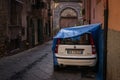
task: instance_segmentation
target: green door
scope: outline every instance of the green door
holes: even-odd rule
[[[38,41],[41,45],[42,44],[44,40],[43,33],[43,27],[42,20],[40,19],[37,20],[38,28]]]

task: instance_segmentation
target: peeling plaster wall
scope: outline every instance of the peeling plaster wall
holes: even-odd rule
[[[120,65],[120,31],[117,31],[109,29],[108,32],[108,46],[107,61],[107,80],[120,80],[120,67],[119,69]]]
[[[120,65],[120,8],[119,10],[120,4],[119,5],[120,1],[120,0],[109,0],[109,12],[108,29],[109,27],[108,34],[108,46],[107,61],[107,80],[120,80],[120,67],[119,69]]]

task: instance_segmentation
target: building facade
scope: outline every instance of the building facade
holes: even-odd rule
[[[57,31],[58,32],[59,29],[67,27],[71,27],[79,25],[83,24],[82,23],[82,20],[81,22],[82,18],[82,12],[81,14],[82,10],[81,12],[82,6],[81,1],[79,0],[74,0],[76,1],[72,0],[68,0],[70,1],[64,0],[53,0],[52,6],[53,12],[52,10],[53,14],[53,31],[55,35]]]
[[[11,55],[12,53],[16,53],[25,49],[30,48],[43,43],[51,38],[52,34],[51,24],[51,6],[50,8],[51,1],[43,0],[0,0],[0,45],[0,56],[7,55]]]
[[[118,0],[109,0],[108,5],[109,12],[108,21],[108,29],[109,27],[108,32],[108,55],[107,53],[108,57],[108,71],[107,69],[108,73],[108,80],[120,80],[120,67],[119,69],[120,63],[120,45],[119,47],[120,43],[120,36],[119,38],[120,34],[120,22],[119,24],[120,18],[120,13],[119,15],[120,9],[119,10],[120,4],[119,6],[120,1]]]
[[[104,0],[83,0],[83,6],[84,4],[83,9],[84,23],[85,24],[97,23],[101,23],[104,24]]]
[[[10,2],[6,0],[0,0],[0,45],[1,43],[0,48],[0,55],[2,55],[6,47],[5,45],[6,33],[7,35],[6,31],[7,33],[6,29],[7,31],[7,25],[8,21],[7,23],[8,17],[8,10],[5,9],[9,7],[6,5]],[[7,1],[7,3],[4,2]]]
[[[32,47],[36,45],[41,44],[45,41],[49,40],[50,39],[52,35],[51,32],[52,32],[51,29],[51,6],[50,8],[51,1],[43,0],[44,1],[38,0],[31,0],[33,1],[31,6],[32,8],[27,17],[27,25],[28,23],[27,28],[27,40],[28,44]]]
[[[119,69],[120,63],[120,41],[119,43],[120,39],[119,37],[120,35],[120,26],[119,28],[120,24],[119,22],[120,20],[120,16],[119,11],[120,13],[119,6],[120,1],[118,0],[93,0],[87,1],[89,0],[83,0],[84,3],[89,5],[84,5],[85,10],[89,11],[89,12],[86,12],[85,15],[86,20],[90,19],[90,23],[102,23],[102,26],[105,31],[105,27],[108,27],[107,38],[107,65],[106,63],[107,67],[107,80],[120,80],[120,67]],[[87,9],[89,9],[89,7],[87,6],[91,5],[90,8],[90,11]],[[106,15],[106,10],[107,12],[108,10],[108,14]],[[106,21],[106,16],[109,16],[108,17]],[[89,13],[90,16],[86,15]],[[107,24],[109,26],[104,26]],[[107,8],[107,10],[105,9]]]

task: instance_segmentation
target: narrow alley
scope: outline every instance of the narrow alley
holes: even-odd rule
[[[86,73],[83,73],[87,75],[85,77],[85,75],[83,76],[81,72],[82,70],[80,68],[72,67],[68,67],[62,68],[58,71],[54,71],[53,69],[52,54],[51,48],[52,46],[52,41],[49,41],[44,44],[28,50],[12,56],[5,57],[0,60],[0,72],[3,72],[1,73],[0,74],[0,80],[95,80],[95,74],[93,74],[91,73],[90,75]]]
[[[120,63],[120,21],[120,0],[0,0],[0,80],[120,80],[120,67],[119,69]],[[76,49],[80,48],[77,41],[78,37],[73,41],[76,45],[70,45],[58,47],[58,44],[53,48],[55,53],[55,58],[52,52],[52,40],[55,36],[61,29],[65,31],[63,28],[67,28],[74,27],[78,28],[79,26],[90,25],[93,24],[100,24],[101,31],[96,31],[102,35],[93,37],[94,38],[92,41],[92,36],[87,38],[86,35],[83,39],[83,42],[85,42],[85,46],[84,49]],[[85,59],[86,55],[88,55],[86,59],[93,59],[97,61],[97,64],[94,65],[94,73],[91,69],[72,66],[66,66],[61,68],[57,71],[53,70],[58,66],[57,60],[62,62],[62,58],[70,59],[70,58],[75,59],[77,57]],[[66,56],[65,52],[71,55],[70,56],[64,57],[59,56],[58,52],[62,53]],[[65,40],[65,43],[72,39],[71,37],[65,37],[70,39]],[[86,30],[79,31],[78,32],[76,28],[77,34],[86,31]],[[68,64],[76,64],[72,60]],[[79,51],[83,56],[78,56]],[[63,41],[58,39],[58,43]],[[84,50],[89,46],[88,50]],[[97,46],[96,42],[100,43]],[[76,53],[74,58],[74,54],[71,53]],[[70,36],[70,32],[67,32]],[[88,57],[92,55],[94,57]],[[95,32],[90,32],[93,34]],[[83,50],[85,51],[83,55]],[[83,62],[78,62],[81,63]],[[59,64],[62,65],[64,64]]]

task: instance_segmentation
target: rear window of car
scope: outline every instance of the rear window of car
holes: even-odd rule
[[[91,34],[85,34],[81,35],[79,38],[75,39],[69,38],[65,38],[60,40],[60,44],[67,45],[90,45],[90,41],[89,36]]]

